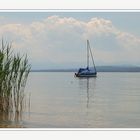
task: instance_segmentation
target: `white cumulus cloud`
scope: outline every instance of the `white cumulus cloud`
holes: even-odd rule
[[[33,66],[38,66],[46,68],[51,67],[60,66],[64,67],[65,66],[74,67],[78,65],[83,65],[85,61],[86,53],[86,49],[85,47],[86,43],[86,39],[89,39],[91,43],[91,46],[94,52],[95,58],[97,65],[108,64],[116,64],[131,63],[135,64],[135,63],[140,65],[139,55],[140,47],[140,37],[130,33],[126,31],[122,31],[113,25],[113,23],[109,20],[101,18],[92,18],[88,21],[83,21],[70,17],[51,16],[45,19],[32,22],[27,24],[23,23],[17,24],[19,23],[6,23],[0,24],[0,36],[8,39],[14,41],[13,47],[15,45],[16,50],[28,53]]]

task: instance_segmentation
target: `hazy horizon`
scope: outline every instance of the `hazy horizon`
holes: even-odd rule
[[[20,52],[20,54],[28,54],[29,60],[32,66],[32,69],[52,69],[75,68],[84,67],[86,64],[86,40],[89,39],[92,51],[93,51],[96,66],[109,65],[117,66],[122,65],[129,66],[140,66],[139,51],[140,53],[140,27],[139,29],[140,21],[140,12],[9,12],[0,12],[0,35],[5,41],[12,42],[13,48],[16,52]]]
[[[140,72],[140,66],[120,66],[122,65],[118,66],[113,66],[114,65],[110,66],[96,66],[97,73],[98,72]],[[76,71],[80,68],[76,67],[74,68],[55,68],[41,69],[31,69],[31,72],[78,72]]]

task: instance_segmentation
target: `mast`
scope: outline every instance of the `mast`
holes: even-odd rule
[[[94,59],[92,54],[92,52],[90,47],[89,40],[87,40],[87,43],[88,43],[88,47],[90,51],[91,56],[93,64],[96,73],[96,67],[95,67]],[[89,53],[88,53],[89,56]],[[90,61],[88,60],[88,61]],[[89,59],[89,58],[88,58]],[[89,63],[89,62],[88,63]]]
[[[87,68],[89,68],[89,40],[87,40]]]

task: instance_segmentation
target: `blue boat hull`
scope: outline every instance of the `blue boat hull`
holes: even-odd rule
[[[96,77],[97,75],[97,73],[84,74],[81,74],[75,73],[75,76],[78,77]]]

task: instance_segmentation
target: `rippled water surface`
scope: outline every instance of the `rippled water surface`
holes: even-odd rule
[[[0,121],[0,126],[3,127],[9,126],[13,127],[46,128],[136,128],[140,128],[140,73],[104,73],[100,72],[96,78],[83,79],[75,78],[74,73],[70,72],[32,72],[29,77],[26,89],[26,93],[30,94],[30,106],[23,115],[22,118],[18,124],[15,122],[9,122],[8,120]]]

